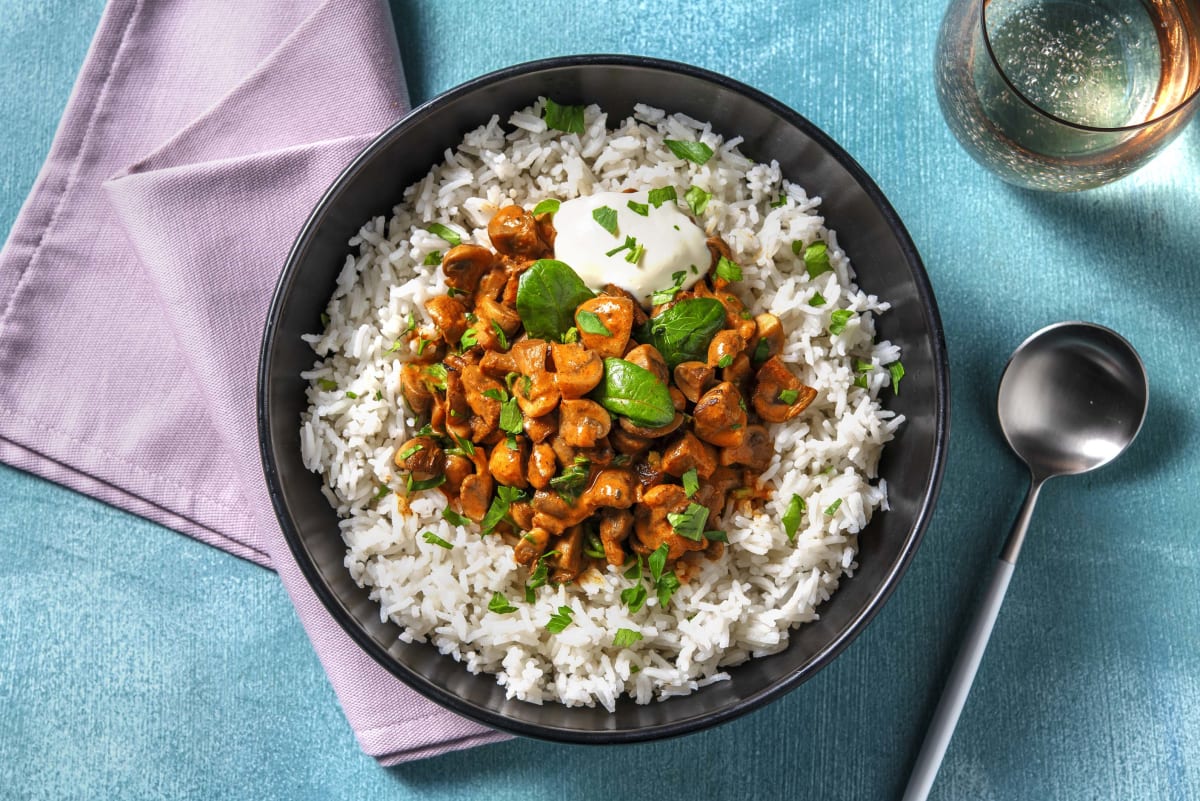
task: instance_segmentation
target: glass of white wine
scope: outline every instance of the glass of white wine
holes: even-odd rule
[[[943,20],[936,49],[936,89],[943,115],[960,143],[978,161],[1009,182],[1034,189],[1071,192],[1110,183],[1138,169],[1178,135],[1200,106],[1200,0],[952,0]]]

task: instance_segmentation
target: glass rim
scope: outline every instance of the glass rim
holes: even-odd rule
[[[979,13],[983,41],[991,63],[1009,89],[1024,103],[1038,114],[1054,122],[1077,130],[1098,133],[1130,132],[1150,127],[1174,116],[1186,108],[1200,96],[1200,80],[1190,93],[1171,108],[1153,118],[1137,123],[1123,126],[1109,127],[1092,126],[1072,121],[1051,113],[1031,99],[1014,84],[999,61],[993,49],[987,23],[987,7],[993,0],[980,0]]]

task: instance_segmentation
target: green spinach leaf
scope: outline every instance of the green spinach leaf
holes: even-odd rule
[[[725,310],[719,301],[712,298],[691,298],[677,303],[650,320],[640,332],[639,340],[652,345],[661,353],[671,370],[681,363],[687,361],[706,361],[708,347],[714,335],[724,327]]]
[[[593,394],[593,398],[609,412],[626,417],[636,425],[651,428],[657,428],[667,425],[674,419],[675,411],[668,388],[650,371],[626,360],[615,358],[606,358],[604,378]]]
[[[596,296],[566,263],[550,259],[543,259],[536,262],[521,275],[516,300],[517,309],[529,337],[556,341],[574,326],[574,313],[580,304]]]

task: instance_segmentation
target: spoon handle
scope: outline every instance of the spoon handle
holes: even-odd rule
[[[902,801],[924,801],[928,796],[979,666],[1014,570],[1013,563],[1000,559],[996,566],[980,607],[970,627],[947,682],[915,764]]]

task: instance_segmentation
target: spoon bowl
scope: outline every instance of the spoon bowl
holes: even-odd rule
[[[1001,376],[997,406],[1001,429],[1012,450],[1042,479],[1057,475],[1073,475],[1093,470],[1115,459],[1135,438],[1144,419],[1148,398],[1148,382],[1143,363],[1128,341],[1109,329],[1091,323],[1070,322],[1053,325],[1034,334],[1018,347]]]
[[[1007,590],[1041,487],[1050,477],[1083,473],[1111,462],[1131,444],[1142,425],[1148,404],[1148,380],[1142,361],[1129,342],[1111,330],[1088,322],[1064,322],[1044,328],[1030,336],[1015,350],[1001,377],[997,402],[998,421],[1009,446],[1031,469],[1030,487],[945,686],[902,800],[926,801],[965,702]]]

